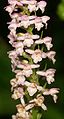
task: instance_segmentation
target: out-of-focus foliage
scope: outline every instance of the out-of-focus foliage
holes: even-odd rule
[[[64,0],[61,0],[61,1],[58,6],[57,9],[57,13],[60,19],[64,21]]]

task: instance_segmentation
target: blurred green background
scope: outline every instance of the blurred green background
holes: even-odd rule
[[[64,0],[46,0],[48,3],[45,14],[50,16],[51,18],[51,19],[49,23],[48,28],[45,32],[44,31],[45,35],[47,35],[51,36],[53,38],[54,50],[57,52],[56,57],[57,61],[54,67],[55,67],[57,71],[56,70],[56,74],[55,78],[56,80],[52,85],[52,86],[61,88],[60,89],[60,92],[58,96],[59,96],[57,103],[58,104],[54,104],[52,99],[50,98],[48,98],[47,103],[48,111],[46,112],[43,111],[43,115],[42,119],[64,119]],[[16,113],[16,109],[15,104],[16,106],[17,102],[11,99],[11,95],[10,88],[11,88],[10,83],[10,78],[11,80],[14,76],[14,75],[11,71],[11,63],[9,58],[8,57],[7,52],[12,49],[11,48],[10,43],[9,45],[7,36],[9,32],[7,27],[8,27],[6,23],[10,20],[10,18],[7,12],[5,12],[4,8],[7,4],[7,0],[0,0],[0,119],[11,119],[11,115],[15,113]]]

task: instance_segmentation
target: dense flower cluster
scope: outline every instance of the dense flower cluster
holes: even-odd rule
[[[40,107],[44,110],[47,110],[47,108],[45,104],[44,103],[45,97],[43,96],[47,95],[51,95],[52,96],[55,103],[56,103],[57,97],[57,95],[55,94],[59,93],[59,89],[57,88],[55,88],[47,89],[45,85],[46,85],[46,81],[49,85],[50,84],[55,81],[54,76],[56,70],[52,68],[47,69],[47,66],[46,68],[42,68],[41,63],[48,58],[49,60],[53,62],[54,65],[55,61],[55,57],[54,59],[56,52],[51,50],[50,52],[50,50],[53,46],[51,37],[47,36],[44,39],[41,31],[41,36],[39,35],[38,34],[39,31],[47,28],[47,23],[50,18],[51,17],[45,16],[37,16],[37,11],[40,9],[42,13],[45,11],[45,6],[46,8],[47,3],[44,1],[37,2],[36,0],[8,0],[8,4],[10,4],[5,8],[7,12],[8,11],[11,18],[12,19],[11,22],[8,22],[9,25],[8,28],[10,30],[10,34],[8,36],[9,40],[10,39],[9,43],[11,44],[14,49],[14,50],[8,52],[9,56],[9,57],[11,60],[12,71],[15,73],[15,78],[13,78],[10,82],[12,87],[11,88],[12,93],[13,91],[12,98],[15,99],[15,100],[19,98],[21,103],[17,105],[16,106],[18,112],[17,114],[12,116],[12,119],[31,119],[32,115],[32,109],[36,107]],[[35,35],[33,32],[33,28],[34,29],[37,31]],[[43,80],[43,84],[40,83],[41,78]],[[20,33],[19,31],[19,27],[21,31]],[[45,79],[47,80],[44,80]]]

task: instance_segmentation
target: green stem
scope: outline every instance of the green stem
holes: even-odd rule
[[[43,31],[42,29],[41,36],[41,40],[43,35]]]

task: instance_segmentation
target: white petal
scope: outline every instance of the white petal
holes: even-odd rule
[[[45,72],[43,71],[38,71],[36,72],[38,75],[45,76]]]
[[[56,102],[58,97],[56,96],[58,95],[53,95],[53,99],[56,104]]]
[[[47,110],[47,107],[42,103],[41,107],[42,107],[43,110]]]
[[[27,49],[24,51],[30,54],[33,54],[35,52],[33,50]]]
[[[30,96],[32,96],[37,92],[37,88],[28,87],[27,90]]]

